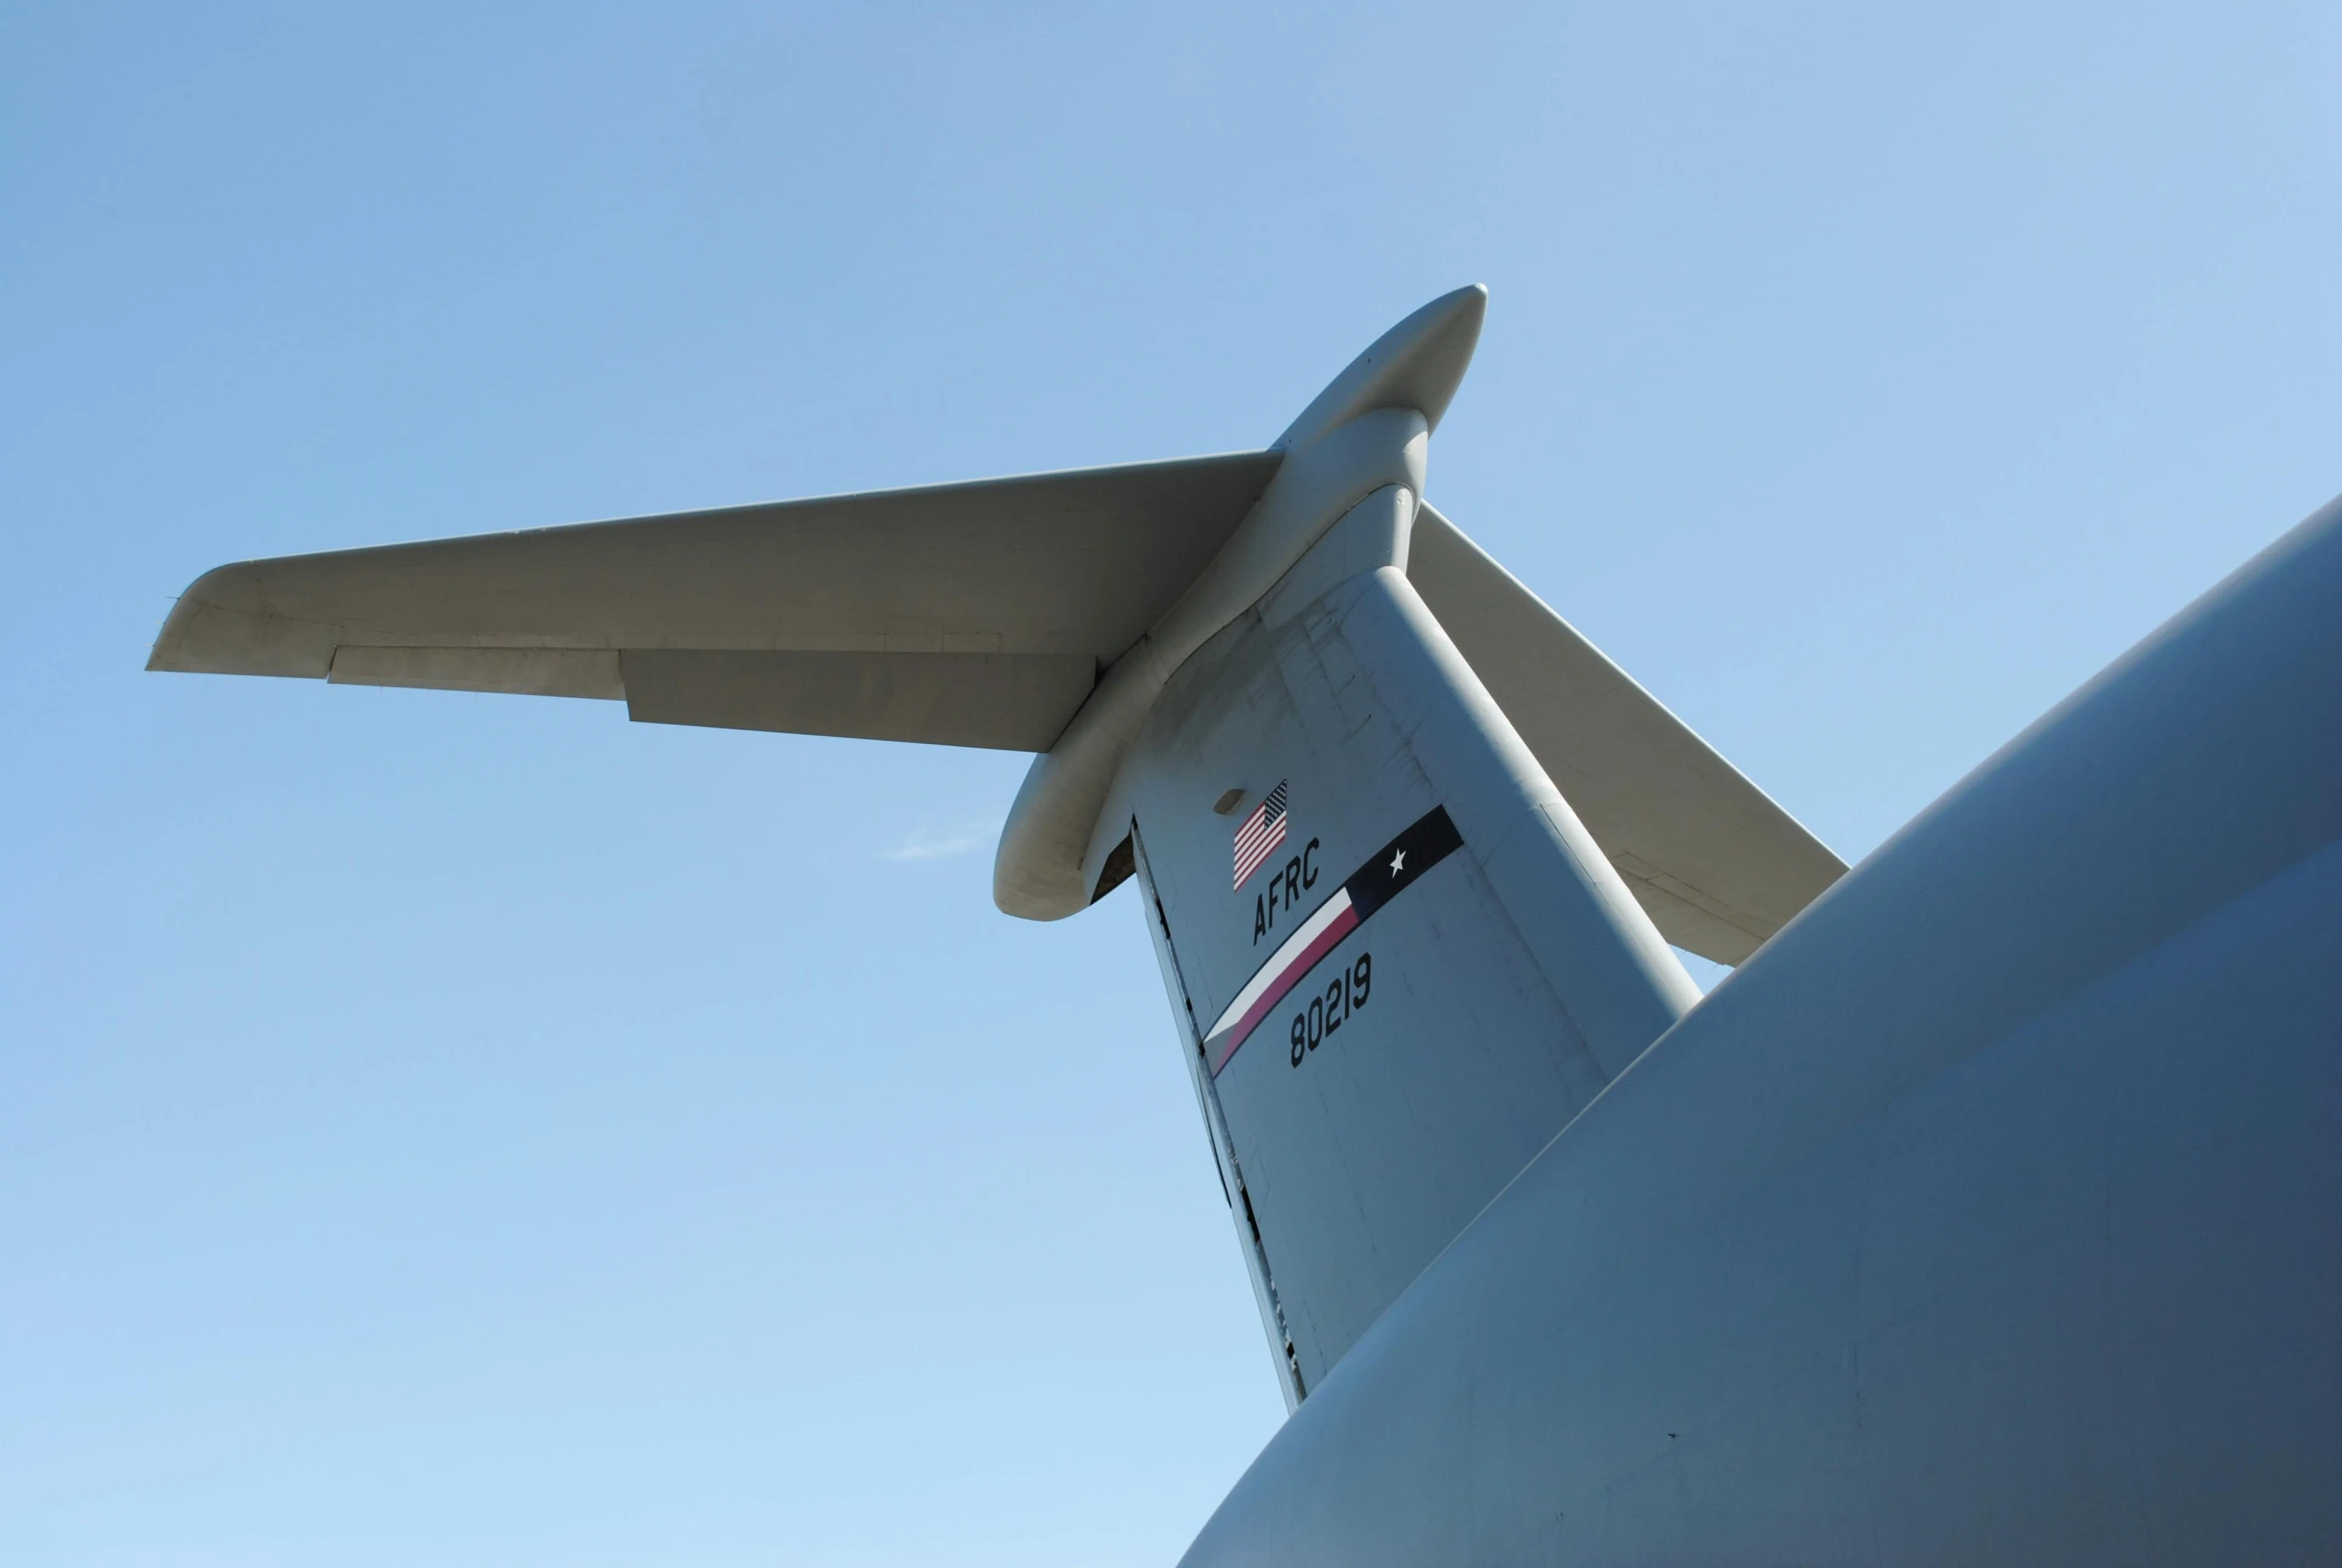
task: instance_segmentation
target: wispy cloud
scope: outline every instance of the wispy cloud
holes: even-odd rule
[[[958,856],[984,847],[994,841],[999,831],[999,823],[988,823],[951,829],[918,828],[894,845],[880,851],[883,858],[896,861],[921,861]]]

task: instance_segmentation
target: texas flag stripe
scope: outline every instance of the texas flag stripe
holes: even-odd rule
[[[1434,807],[1347,878],[1259,967],[1206,1033],[1204,1055],[1215,1077],[1264,1018],[1331,951],[1406,886],[1461,845],[1461,838],[1443,807]]]
[[[1346,888],[1337,888],[1272,955],[1251,978],[1214,1025],[1206,1040],[1207,1059],[1215,1076],[1261,1020],[1339,942],[1362,923]]]

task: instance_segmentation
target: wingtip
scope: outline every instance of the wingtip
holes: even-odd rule
[[[193,582],[176,598],[158,630],[143,668],[149,672],[185,671],[188,667],[183,653],[190,624],[200,612],[201,600],[196,595],[211,572]]]
[[[287,676],[324,679],[330,671],[336,640],[336,627],[278,616],[259,596],[252,575],[264,563],[247,561],[220,566],[199,576],[179,595],[157,635],[145,666],[148,671]]]

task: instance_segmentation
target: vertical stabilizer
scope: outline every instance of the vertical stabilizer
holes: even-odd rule
[[[1132,749],[1115,802],[1139,855],[1166,975],[1292,1397],[1304,1395],[1407,1284],[1564,1124],[1697,999],[1649,920],[1402,572],[1417,497],[1392,485],[1356,504],[1264,599],[1219,633],[1168,682]]]

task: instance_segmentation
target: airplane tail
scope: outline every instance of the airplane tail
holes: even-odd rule
[[[1367,349],[1267,450],[237,564],[198,578],[166,620],[149,667],[621,699],[634,719],[1038,750],[998,848],[995,902],[1027,919],[1075,914],[1135,875],[1288,1403],[1301,1400],[1386,1306],[1567,1121],[1698,999],[1667,944],[1737,964],[1845,870],[1837,858],[1422,500],[1428,441],[1471,359],[1486,300],[1476,287],[1434,300]]]

